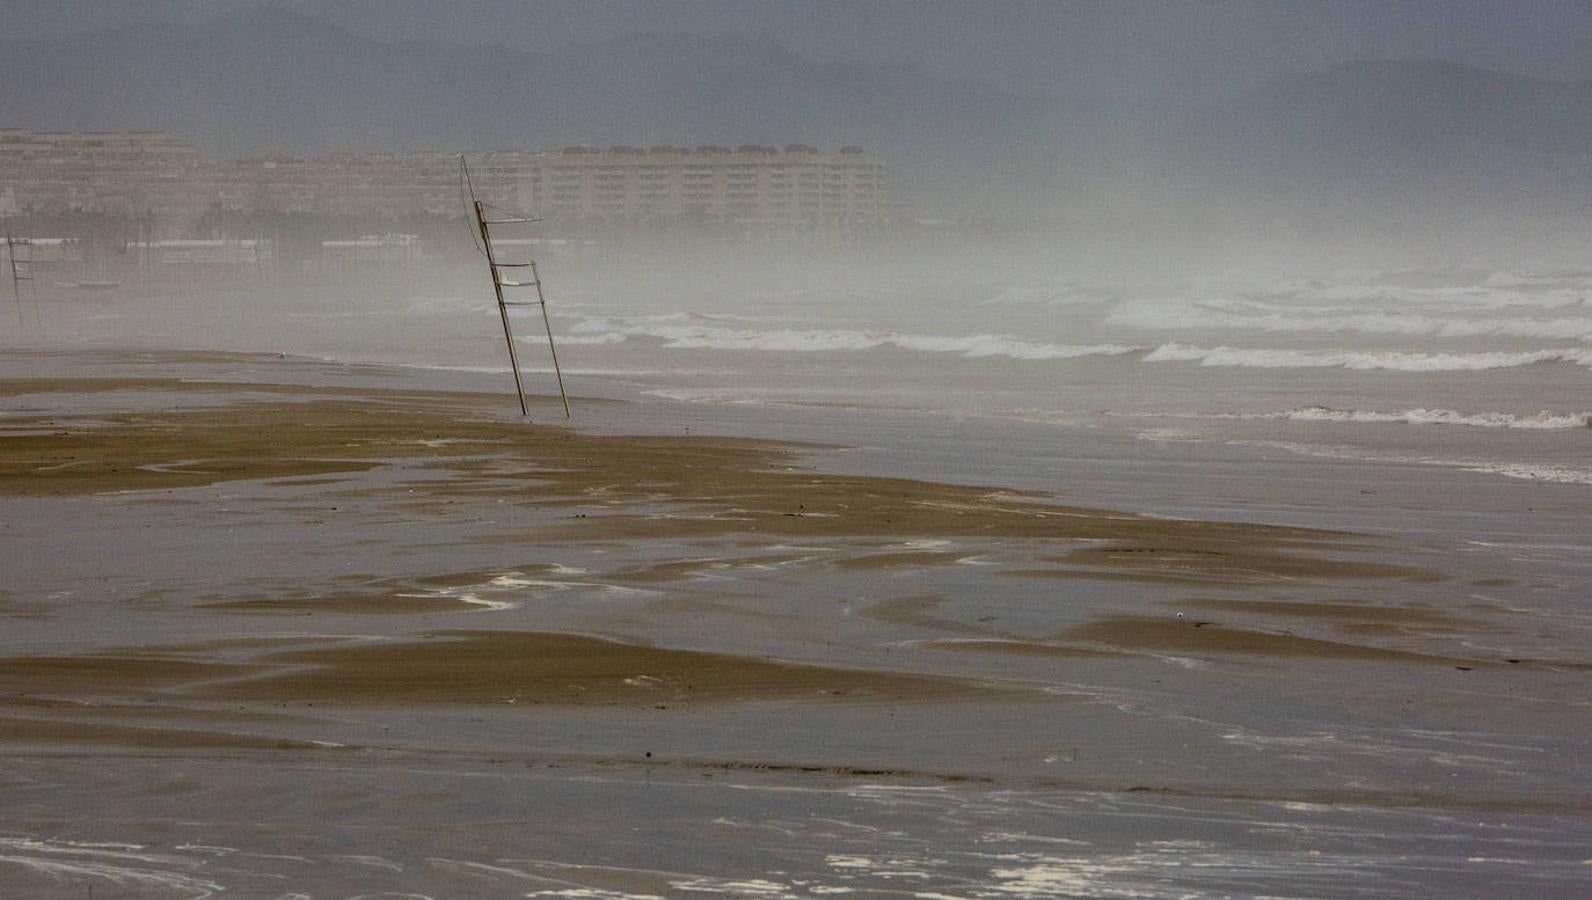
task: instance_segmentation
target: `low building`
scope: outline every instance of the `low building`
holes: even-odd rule
[[[81,264],[84,260],[83,248],[80,239],[6,236],[0,239],[0,245],[6,246],[6,251],[18,266],[54,267]]]
[[[178,267],[199,270],[233,270],[269,267],[274,261],[274,244],[268,240],[184,240],[145,241],[131,242],[126,245],[127,255],[141,268],[157,270]]]
[[[423,242],[419,236],[411,234],[384,234],[380,235],[368,235],[355,239],[322,241],[320,245],[320,262],[322,269],[334,270],[352,267],[375,265],[385,266],[411,264],[420,261],[423,254]]]

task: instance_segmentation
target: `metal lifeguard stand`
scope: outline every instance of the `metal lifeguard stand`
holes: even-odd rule
[[[469,193],[469,198],[482,245],[479,249],[487,260],[504,333],[516,388],[516,395],[523,415],[529,416],[508,309],[514,306],[540,306],[554,369],[566,418],[571,415],[557,356],[541,280],[534,260],[507,262],[499,261],[494,250],[491,227],[534,222],[538,219],[516,215],[505,215],[495,218],[488,217],[489,207],[496,213],[504,212],[482,201],[476,196],[465,158],[461,153],[460,159],[462,176]],[[534,288],[536,300],[507,299],[505,289],[516,290]],[[504,270],[517,270],[524,273],[508,279]]]

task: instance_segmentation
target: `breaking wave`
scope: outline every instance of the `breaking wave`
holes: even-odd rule
[[[1422,287],[1357,283],[1341,284],[1289,281],[1270,284],[1215,284],[1195,287],[1190,295],[1137,298],[1121,304],[1106,317],[1107,324],[1152,330],[1223,329],[1273,332],[1419,335],[1444,338],[1504,337],[1592,341],[1592,280],[1582,278],[1545,282],[1500,275],[1498,282],[1485,285]]]
[[[1266,416],[1273,418],[1312,422],[1377,423],[1463,426],[1498,429],[1554,430],[1592,427],[1592,412],[1558,414],[1545,411],[1526,415],[1503,413],[1465,413],[1453,410],[1420,408],[1394,412],[1336,409],[1319,405]]]
[[[1214,309],[1205,307],[1176,309],[1135,306],[1118,310],[1107,317],[1107,323],[1144,329],[1213,330],[1222,329],[1273,332],[1292,332],[1389,334],[1446,338],[1500,337],[1574,340],[1592,343],[1592,317],[1567,317],[1543,319],[1463,318],[1412,313],[1295,311]]]
[[[1560,413],[1545,411],[1529,414],[1493,412],[1471,413],[1439,408],[1418,408],[1395,411],[1345,409],[1314,405],[1280,412],[1224,413],[1107,412],[1106,415],[1133,418],[1202,420],[1279,420],[1330,423],[1431,425],[1518,430],[1558,430],[1592,428],[1592,412]]]
[[[1592,470],[1561,465],[1527,462],[1398,454],[1385,455],[1350,447],[1315,446],[1295,443],[1262,441],[1250,442],[1233,442],[1271,447],[1309,456],[1383,463],[1422,465],[1456,468],[1471,472],[1523,480],[1564,484],[1592,485]]]
[[[1592,428],[1592,413],[1534,413],[1529,416],[1519,416],[1513,413],[1459,413],[1450,409],[1404,409],[1398,413],[1378,413],[1372,409],[1334,409],[1329,406],[1306,406],[1274,416],[1297,422],[1368,422],[1372,424],[1437,425],[1467,425],[1474,428],[1524,428],[1528,430],[1558,430],[1562,428]]]
[[[1303,456],[1379,464],[1418,465],[1460,469],[1466,471],[1523,480],[1564,484],[1592,485],[1592,469],[1559,464],[1412,454],[1388,454],[1353,446],[1312,444],[1269,440],[1235,440],[1207,437],[1185,429],[1169,428],[1152,428],[1137,432],[1135,437],[1140,440],[1165,443],[1208,443],[1217,442],[1233,446],[1259,447],[1286,451]]]
[[[1361,370],[1390,370],[1414,372],[1477,371],[1560,362],[1592,367],[1592,349],[1549,349],[1533,351],[1496,351],[1441,353],[1394,351],[1348,351],[1253,349],[1222,346],[1206,348],[1171,341],[1143,356],[1143,362],[1198,362],[1201,366],[1260,368],[1339,368]]]
[[[1019,360],[1041,360],[1120,355],[1140,351],[1146,348],[1117,344],[1068,345],[1034,342],[1007,335],[983,334],[964,336],[915,335],[881,331],[803,329],[795,328],[752,329],[710,326],[698,320],[683,321],[668,316],[649,320],[594,319],[575,324],[565,341],[594,344],[615,343],[634,337],[661,340],[665,348],[806,353],[871,350],[881,348],[960,355],[965,358],[1001,357]]]
[[[619,343],[627,339],[626,335],[611,331],[592,334],[586,334],[578,333],[565,335],[558,338],[558,342],[564,344],[572,346],[592,346]]]

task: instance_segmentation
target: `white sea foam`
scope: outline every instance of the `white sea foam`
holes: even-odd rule
[[[591,346],[620,343],[627,339],[627,335],[618,332],[611,331],[594,334],[570,334],[558,338],[559,343],[572,346]]]
[[[1444,338],[1503,337],[1592,341],[1592,317],[1578,316],[1544,318],[1460,317],[1442,310],[1393,312],[1328,308],[1282,309],[1258,304],[1240,305],[1235,303],[1178,305],[1128,303],[1106,317],[1107,324],[1152,330],[1239,330],[1273,332],[1354,333],[1430,336]]]
[[[1235,446],[1251,446],[1279,449],[1307,456],[1389,464],[1432,466],[1458,468],[1466,471],[1532,481],[1566,484],[1592,485],[1592,468],[1529,462],[1380,453],[1353,446],[1304,444],[1294,442],[1235,440],[1225,442]],[[1155,440],[1147,434],[1140,434],[1139,439]]]
[[[689,320],[696,321],[718,323],[742,323],[775,322],[784,320],[772,316],[752,315],[737,315],[720,312],[710,313],[703,313],[692,311],[688,311],[682,315]],[[671,314],[658,318],[669,319],[677,319],[683,314]]]
[[[1001,357],[1022,360],[1044,360],[1127,354],[1144,348],[1118,344],[1069,345],[1029,341],[1014,336],[993,334],[957,335],[917,335],[886,331],[830,329],[722,327],[687,318],[669,316],[634,319],[592,318],[575,323],[564,342],[584,340],[589,343],[614,343],[631,337],[661,340],[666,348],[798,353],[853,352],[887,348],[920,352],[960,355],[965,358]]]
[[[767,398],[748,396],[734,390],[678,388],[680,389],[660,389],[641,391],[643,396],[655,397],[666,400],[689,403],[706,403],[736,405],[766,405],[771,402]]]
[[[563,898],[563,900],[665,900],[661,896],[653,894],[643,894],[609,890],[604,888],[575,887],[532,891],[524,896],[528,898]]]
[[[1465,338],[1491,336],[1592,341],[1592,317],[1584,312],[1592,303],[1592,284],[1580,279],[1555,283],[1551,289],[1518,289],[1500,286],[1449,286],[1416,288],[1383,284],[1288,282],[1265,285],[1199,285],[1189,295],[1136,299],[1121,304],[1106,317],[1107,324],[1152,330],[1211,329],[1316,333],[1347,332]]]
[[[473,593],[465,592],[457,595],[457,599],[466,604],[479,607],[489,611],[500,611],[517,608],[521,605],[517,602],[501,601],[484,599]]]
[[[1359,370],[1390,370],[1414,372],[1476,371],[1560,362],[1592,367],[1592,349],[1548,349],[1529,351],[1487,351],[1444,353],[1401,351],[1354,351],[1219,347],[1207,348],[1171,341],[1143,356],[1144,362],[1194,362],[1211,367],[1275,368],[1341,368]]]
[[[773,900],[795,900],[799,896],[790,885],[766,879],[731,880],[706,876],[669,880],[669,886],[674,890],[688,893],[725,894],[733,896],[769,898]]]
[[[7,837],[0,839],[0,864],[26,869],[56,880],[100,879],[123,891],[127,889],[192,900],[205,900],[225,890],[224,886],[201,874],[202,860],[167,854],[142,852],[139,845],[78,843]]]
[[[1522,463],[1484,462],[1459,462],[1450,464],[1458,465],[1466,470],[1486,474],[1495,474],[1518,479],[1566,484],[1592,485],[1592,471],[1568,467]]]
[[[1471,413],[1445,409],[1419,408],[1395,411],[1344,409],[1314,405],[1278,412],[1238,413],[1206,412],[1178,413],[1124,412],[1106,412],[1108,416],[1132,418],[1210,420],[1286,420],[1307,422],[1462,426],[1493,429],[1554,430],[1592,428],[1592,412],[1560,413],[1545,411],[1528,414],[1493,412]]]
[[[1390,412],[1366,410],[1347,410],[1318,406],[1310,406],[1282,413],[1266,414],[1261,417],[1318,422],[1388,423],[1420,425],[1451,425],[1498,429],[1554,430],[1592,427],[1592,412],[1561,414],[1544,411],[1533,414],[1487,413],[1466,413],[1452,410],[1421,408]]]

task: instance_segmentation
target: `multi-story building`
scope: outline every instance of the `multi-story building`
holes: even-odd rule
[[[887,211],[883,164],[854,147],[844,147],[837,153],[824,153],[808,145],[792,144],[782,149],[748,144],[733,149],[710,145],[689,149],[659,145],[646,150],[618,145],[603,151],[588,147],[572,147],[536,156],[531,178],[531,211],[551,222],[584,221],[644,224],[665,221],[721,222],[742,225],[813,226],[881,222]]]
[[[215,167],[187,143],[162,132],[102,133],[63,133],[0,129],[0,185],[4,185],[4,204],[10,214],[29,212],[84,212],[125,215],[186,216],[206,207],[216,186]]]
[[[181,234],[207,212],[306,214],[354,219],[395,221],[418,215],[451,217],[467,215],[458,154],[429,152],[402,154],[335,154],[302,158],[279,155],[231,162],[213,162],[183,141],[160,132],[67,134],[0,129],[0,216],[74,211],[150,217],[157,232]],[[837,227],[883,221],[888,211],[882,163],[851,146],[829,154],[807,145],[793,144],[781,149],[761,145],[592,149],[578,146],[551,153],[502,151],[468,156],[474,189],[480,198],[502,208],[528,211],[554,225],[594,223],[642,226],[665,223],[718,223],[745,226]]]
[[[0,129],[0,215],[78,212],[152,217],[160,228],[181,230],[209,211],[300,213],[357,218],[400,218],[413,215],[464,216],[469,212],[461,200],[461,174],[458,154],[434,152],[360,155],[341,153],[305,158],[281,156],[231,162],[212,162],[182,140],[161,132],[105,133],[63,133]],[[490,202],[522,209],[529,204],[533,154],[516,150],[468,155],[477,194]]]
[[[428,151],[410,154],[337,154],[306,158],[275,156],[228,164],[228,188],[220,203],[226,210],[321,214],[354,218],[401,218],[414,215],[451,217],[467,215],[459,154]],[[480,198],[519,210],[529,204],[533,155],[518,151],[467,154],[471,179]]]

